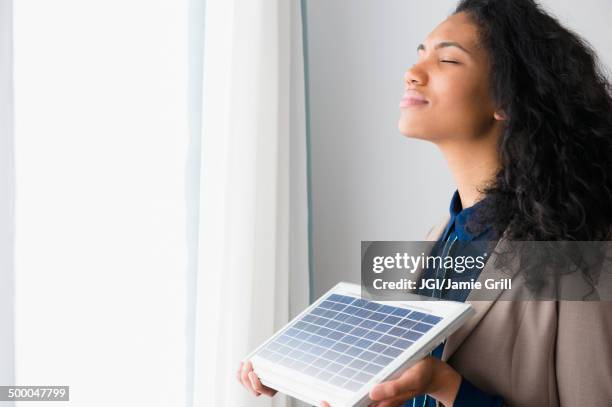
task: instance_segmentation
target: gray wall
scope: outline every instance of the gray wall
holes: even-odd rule
[[[420,240],[430,227],[444,216],[455,187],[445,162],[435,146],[425,142],[406,138],[397,129],[399,114],[398,103],[403,91],[403,74],[416,60],[416,47],[434,27],[449,15],[457,2],[446,0],[426,1],[406,0],[307,0],[308,64],[310,92],[312,227],[314,294],[316,298],[339,281],[359,282],[360,240]],[[612,44],[605,39],[610,33],[606,19],[612,15],[612,3],[608,0],[585,0],[579,4],[570,0],[540,2],[564,23],[590,41],[608,66],[612,66]]]

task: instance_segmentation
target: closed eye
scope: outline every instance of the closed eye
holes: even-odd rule
[[[459,64],[459,62],[457,61],[445,60],[441,60],[441,62],[451,63],[455,64]]]

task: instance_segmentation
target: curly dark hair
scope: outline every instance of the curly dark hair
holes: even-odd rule
[[[491,63],[491,94],[497,106],[507,117],[499,143],[501,167],[494,180],[482,190],[486,198],[479,207],[477,221],[468,226],[475,229],[488,223],[499,237],[504,233],[511,240],[564,240],[573,241],[608,240],[612,221],[612,107],[611,86],[594,51],[587,42],[548,14],[534,0],[461,0],[453,13],[465,12],[478,28],[480,45],[488,52]]]

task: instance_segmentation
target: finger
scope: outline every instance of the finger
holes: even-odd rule
[[[370,390],[369,395],[370,399],[374,401],[382,401],[393,398],[397,397],[403,390],[400,383],[396,380],[391,380],[391,381],[380,383],[376,385]]]
[[[249,381],[251,385],[251,388],[256,391],[256,396],[260,396],[262,394],[256,388],[254,377],[254,372],[249,372],[248,375]]]
[[[370,400],[379,401],[385,401],[388,399],[393,399],[406,396],[409,398],[413,395],[419,394],[418,390],[422,388],[421,379],[424,373],[424,369],[427,365],[427,360],[422,360],[403,372],[399,378],[380,383],[372,387],[369,393]]]
[[[252,370],[252,366],[250,361],[247,361],[244,365],[241,374],[241,381],[246,388],[247,388],[252,394],[257,395],[259,394],[254,390],[248,377],[248,373]]]
[[[330,404],[325,401],[321,401],[320,403],[320,407],[331,407]]]
[[[249,373],[249,377],[250,379],[254,389],[261,394],[264,394],[271,397],[275,395],[277,391],[262,384],[259,378],[255,372],[251,372]]]

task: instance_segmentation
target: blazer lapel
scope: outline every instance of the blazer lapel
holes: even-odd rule
[[[466,300],[476,311],[472,318],[471,318],[455,332],[447,338],[443,351],[442,360],[447,361],[467,337],[474,329],[505,290],[503,287],[497,289],[488,291],[490,300],[477,300],[472,290]],[[494,266],[498,252],[506,247],[505,232],[502,237],[497,243],[493,252],[487,262],[477,281],[484,284],[484,280],[491,278],[497,280],[509,276],[504,274]],[[438,225],[432,228],[425,237],[425,241],[437,241],[441,236],[447,224],[450,219],[450,215],[446,215],[445,220]],[[417,275],[423,271],[419,269]]]
[[[475,299],[476,296],[472,290],[466,300],[476,311],[472,318],[471,318],[455,332],[447,338],[441,359],[446,362],[476,327],[492,306],[499,298],[505,290],[505,288],[489,289],[487,297],[491,300],[479,300]],[[493,252],[487,262],[477,281],[484,285],[485,279],[492,279],[497,280],[508,277],[508,274],[504,274],[494,265],[497,257],[497,253],[506,247],[506,240],[503,236],[497,243]]]

